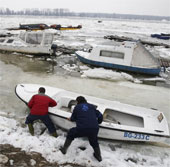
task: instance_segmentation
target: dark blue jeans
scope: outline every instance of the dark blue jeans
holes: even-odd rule
[[[27,124],[32,123],[36,120],[40,120],[45,124],[48,129],[49,133],[53,133],[57,131],[56,130],[53,123],[49,117],[49,115],[33,115],[29,114],[26,119],[25,123]]]
[[[74,140],[74,138],[83,137],[87,137],[91,146],[93,147],[93,149],[97,147],[99,147],[98,141],[98,137],[97,137],[99,129],[95,128],[91,129],[92,128],[87,128],[79,129],[75,127],[76,128],[72,128],[68,131],[67,138],[71,140]]]

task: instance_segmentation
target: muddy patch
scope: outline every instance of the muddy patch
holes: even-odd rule
[[[8,166],[15,167],[32,167],[30,166],[37,167],[64,167],[68,166],[73,167],[86,167],[78,164],[64,163],[65,164],[52,163],[48,162],[45,158],[43,158],[41,154],[37,152],[30,152],[28,153],[22,150],[20,149],[22,148],[16,148],[11,145],[7,144],[0,144],[0,167],[10,167]]]

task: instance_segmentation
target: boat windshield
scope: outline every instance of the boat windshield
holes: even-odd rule
[[[137,116],[139,115],[134,115],[127,113],[122,112],[117,110],[106,108],[103,115],[103,118],[105,122],[109,122],[117,124],[125,125],[130,126],[140,127],[144,127],[144,124],[143,117]]]
[[[41,33],[35,33],[31,34],[33,33],[28,33],[27,35],[26,42],[32,44],[41,44],[41,42],[43,38],[43,34]]]
[[[19,34],[19,38],[27,43],[32,44],[39,44],[43,43],[41,44],[46,45],[52,44],[53,40],[53,34],[51,33],[46,33],[40,32],[42,33],[36,32],[38,33],[32,32],[29,32],[25,33],[21,33]]]

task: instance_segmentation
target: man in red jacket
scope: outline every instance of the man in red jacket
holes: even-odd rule
[[[48,107],[53,107],[57,105],[56,101],[49,97],[50,96],[45,95],[45,88],[41,87],[40,87],[38,91],[38,94],[32,96],[31,100],[29,101],[28,106],[30,109],[31,110],[29,115],[27,116],[26,121],[25,123],[28,124],[29,132],[32,134],[30,135],[34,135],[33,121],[34,122],[36,120],[40,120],[45,124],[48,129],[49,132],[52,136],[57,137],[56,129],[55,129],[54,125],[51,120],[48,114]]]

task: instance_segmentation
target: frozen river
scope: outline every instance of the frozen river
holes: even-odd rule
[[[20,107],[25,105],[20,101],[19,101],[15,95],[15,86],[19,83],[33,83],[47,85],[64,89],[75,92],[103,98],[111,100],[120,101],[120,102],[144,107],[157,109],[165,113],[168,119],[169,124],[170,122],[170,111],[169,113],[170,105],[170,88],[149,85],[143,84],[138,84],[123,80],[107,81],[109,80],[94,79],[84,78],[77,76],[73,76],[66,74],[64,70],[59,73],[58,75],[57,71],[52,73],[46,73],[51,67],[51,63],[42,60],[26,57],[14,55],[10,55],[0,54],[0,84],[1,92],[0,90],[1,97],[0,106],[1,110],[10,111],[17,113],[21,113],[24,111]],[[6,58],[3,57],[6,56]]]

